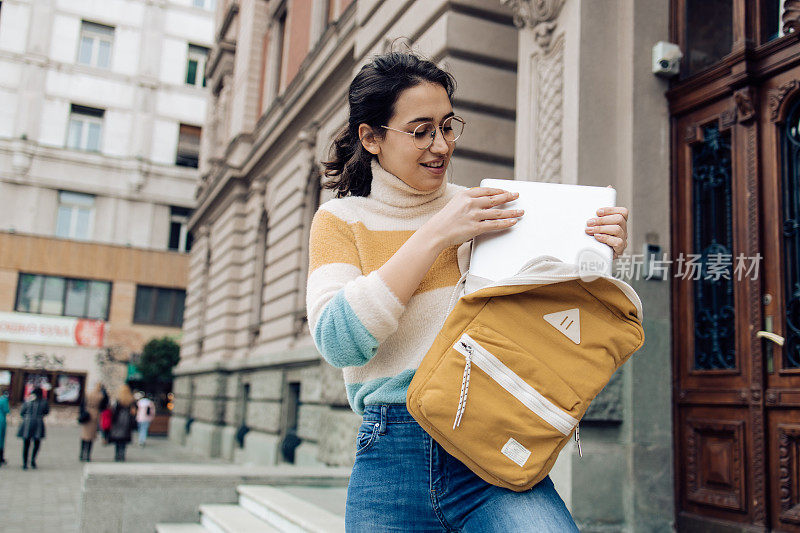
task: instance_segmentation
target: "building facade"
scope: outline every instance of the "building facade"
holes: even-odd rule
[[[798,427],[797,284],[799,199],[796,163],[800,51],[797,36],[799,7],[794,0],[488,0],[416,1],[230,0],[217,6],[216,40],[208,66],[211,91],[196,211],[190,222],[194,238],[172,438],[238,462],[352,465],[357,417],[348,408],[340,373],[321,360],[306,329],[304,300],[310,218],[327,195],[319,189],[320,164],[335,133],[346,122],[346,87],[363,63],[402,36],[416,50],[447,67],[460,83],[453,106],[469,125],[454,154],[450,179],[467,186],[494,177],[616,187],[618,204],[630,208],[628,249],[616,272],[636,289],[643,301],[646,342],[595,401],[581,425],[582,456],[569,444],[550,475],[583,531],[790,531],[799,530]],[[676,44],[683,54],[678,76],[655,76],[654,45],[662,40]],[[292,455],[284,450],[296,435],[300,443]],[[747,262],[748,271],[741,277],[740,260]]]
[[[0,235],[3,250],[0,268],[0,387],[11,386],[13,402],[19,401],[34,382],[54,389],[62,383],[70,387],[73,405],[77,382],[80,396],[87,385],[101,380],[111,390],[127,377],[127,362],[151,336],[180,336],[191,237],[186,224],[194,206],[201,127],[205,116],[206,97],[205,64],[213,37],[213,0],[114,1],[6,0],[0,3],[0,166]],[[92,336],[73,334],[92,329]]]
[[[320,192],[320,161],[326,158],[333,137],[346,121],[346,92],[353,75],[370,56],[389,49],[397,38],[413,36],[428,57],[447,63],[460,82],[457,111],[470,124],[470,135],[464,135],[452,160],[453,180],[474,185],[483,177],[512,177],[513,169],[517,36],[511,10],[497,3],[470,0],[451,2],[351,2],[342,0],[274,2],[258,1],[220,1],[216,13],[216,43],[208,60],[210,102],[203,140],[198,207],[189,224],[194,237],[187,298],[181,360],[175,385],[175,415],[170,433],[195,448],[231,459],[271,464],[287,461],[281,450],[287,435],[296,434],[302,441],[293,454],[295,464],[345,464],[352,461],[352,440],[358,417],[349,409],[340,372],[323,364],[307,329],[305,305],[308,230],[314,213],[329,191]]]

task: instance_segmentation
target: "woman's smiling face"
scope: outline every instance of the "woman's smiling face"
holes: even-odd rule
[[[418,149],[413,142],[413,136],[383,128],[377,137],[364,136],[370,131],[369,126],[362,124],[358,132],[366,149],[377,156],[381,167],[401,179],[410,186],[421,191],[431,191],[437,189],[446,178],[446,170],[455,145],[444,140],[441,130],[437,128],[435,139],[432,145],[425,150]],[[444,87],[438,83],[423,82],[401,92],[395,103],[395,113],[384,126],[407,132],[413,132],[416,127],[425,122],[432,122],[438,126],[446,118],[453,115],[452,106]]]

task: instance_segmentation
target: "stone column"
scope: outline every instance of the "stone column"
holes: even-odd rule
[[[599,186],[613,185],[617,191],[617,204],[629,208],[627,254],[636,254],[652,234],[661,234],[661,242],[668,242],[669,214],[669,112],[664,94],[668,84],[650,73],[651,49],[658,40],[668,40],[669,19],[668,2],[655,0],[499,0],[513,9],[519,33],[515,179]],[[582,459],[572,442],[564,449],[550,475],[582,531],[616,530],[637,531],[669,531],[673,520],[671,429],[669,290],[667,282],[628,280],[643,300],[646,345],[632,356],[595,400],[581,423]]]
[[[501,0],[514,10],[514,23],[520,28],[517,97],[517,114],[515,179],[532,181],[563,182],[562,160],[564,109],[564,86],[566,25],[559,25],[559,19],[565,0]]]

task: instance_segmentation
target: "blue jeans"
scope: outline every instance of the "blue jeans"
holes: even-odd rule
[[[150,424],[150,421],[139,421],[138,424],[138,441],[139,445],[144,445],[146,441]]]
[[[563,501],[557,493],[549,476],[527,491],[517,492],[487,483],[447,452],[423,430],[408,412],[404,404],[367,405],[356,438],[356,456],[348,487],[345,516],[346,532],[402,531],[491,532],[578,532],[577,528]]]

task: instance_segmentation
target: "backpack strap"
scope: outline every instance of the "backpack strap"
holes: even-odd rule
[[[452,292],[447,311],[448,316],[454,307],[457,300],[457,296],[469,273],[467,270],[461,277],[455,286]]]

